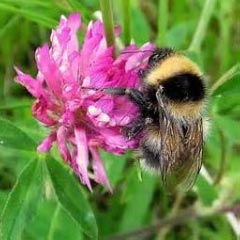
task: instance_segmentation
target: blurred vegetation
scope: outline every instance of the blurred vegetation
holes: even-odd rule
[[[61,166],[50,161],[48,162],[50,169],[59,171],[59,179],[52,179],[52,175],[41,164],[42,158],[35,161],[35,145],[46,135],[46,130],[36,122],[31,115],[30,108],[32,100],[24,89],[13,81],[15,74],[13,66],[19,66],[25,71],[35,75],[34,51],[37,47],[49,40],[51,29],[56,26],[61,14],[67,15],[74,11],[80,11],[86,24],[94,18],[94,12],[101,8],[98,0],[1,0],[0,5],[0,117],[10,121],[0,120],[0,140],[5,138],[4,132],[12,132],[10,146],[0,146],[0,211],[5,207],[0,222],[8,221],[11,226],[3,232],[14,232],[5,239],[41,240],[46,239],[88,239],[78,226],[83,226],[84,232],[91,236],[91,228],[81,218],[83,209],[90,212],[92,207],[97,223],[99,239],[109,238],[118,235],[120,239],[157,239],[222,239],[226,240],[235,239],[240,236],[240,225],[233,227],[233,222],[238,218],[240,198],[240,120],[240,72],[239,68],[240,48],[240,2],[236,0],[186,0],[182,1],[172,0],[153,0],[149,1],[139,0],[119,0],[113,1],[114,15],[115,22],[123,26],[122,41],[128,44],[130,34],[133,40],[140,45],[148,41],[154,42],[160,46],[168,46],[184,51],[197,62],[199,63],[207,77],[210,91],[208,114],[211,124],[211,131],[205,145],[204,158],[205,171],[199,178],[193,190],[185,194],[169,195],[162,186],[159,177],[143,174],[141,182],[138,177],[138,170],[131,152],[121,157],[102,153],[110,180],[114,188],[114,194],[110,194],[100,186],[96,186],[93,194],[87,193],[76,184],[76,179],[66,171],[61,174]],[[205,15],[200,15],[205,4],[211,6]],[[90,206],[86,205],[87,201],[81,200],[83,194],[89,200]],[[56,191],[51,191],[49,174]],[[232,210],[233,216],[226,215],[226,210]],[[54,149],[52,155],[59,159]],[[199,24],[203,27],[199,35]],[[6,205],[8,194],[10,197]],[[34,171],[29,170],[30,165]]]

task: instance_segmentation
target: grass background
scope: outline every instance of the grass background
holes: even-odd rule
[[[148,41],[154,42],[160,46],[168,46],[184,51],[200,65],[207,78],[211,94],[209,100],[208,115],[211,121],[211,131],[205,145],[204,158],[204,166],[214,183],[206,182],[206,175],[200,176],[193,190],[185,194],[170,195],[163,189],[159,177],[143,174],[141,182],[138,177],[138,170],[131,153],[120,157],[102,153],[110,180],[115,189],[114,194],[110,194],[100,186],[96,186],[93,194],[86,193],[88,199],[97,221],[100,240],[117,234],[122,235],[122,240],[127,238],[124,234],[137,230],[133,235],[133,239],[230,239],[236,239],[240,234],[240,225],[234,231],[233,224],[223,212],[224,206],[229,206],[237,220],[239,212],[235,211],[240,199],[240,130],[239,126],[240,114],[240,73],[239,69],[240,49],[240,4],[238,0],[185,0],[181,1],[173,0],[153,0],[149,1],[139,0],[124,1],[116,0],[113,4],[114,22],[123,25],[122,41],[128,43],[131,37],[136,43],[140,45]],[[56,25],[61,14],[67,15],[74,11],[80,11],[86,24],[94,18],[94,12],[100,9],[99,1],[95,0],[1,0],[0,5],[0,117],[7,119],[38,142],[46,135],[46,131],[31,116],[30,108],[32,101],[27,92],[13,81],[15,74],[13,69],[14,65],[20,66],[23,70],[32,74],[36,73],[34,58],[35,49],[42,44],[49,41],[50,31]],[[49,180],[46,175],[43,180],[45,186],[35,214],[31,213],[28,218],[20,218],[20,233],[18,239],[88,239],[80,230],[78,225],[58,202],[55,195],[49,186]],[[4,207],[9,193],[12,189],[21,171],[35,154],[0,146],[0,211]],[[193,212],[188,213],[184,209],[194,205],[198,212],[191,218]],[[169,218],[171,223],[161,227],[160,220]],[[15,145],[19,146],[21,139],[14,135],[12,140]],[[177,226],[173,225],[178,221],[175,217],[180,215],[184,223]],[[205,4],[209,4],[205,15],[200,17]],[[25,200],[31,199],[35,193],[30,191]],[[199,25],[206,26],[206,31],[202,28],[198,35]],[[225,82],[219,87],[215,89],[217,83]],[[56,150],[53,150],[53,155],[58,158]],[[158,222],[157,228],[152,224]],[[181,216],[183,209],[185,215]],[[0,130],[4,130],[3,124]]]

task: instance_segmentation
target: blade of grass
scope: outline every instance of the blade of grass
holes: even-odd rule
[[[121,1],[122,3],[123,21],[123,30],[124,42],[125,46],[129,45],[131,40],[131,26],[130,9],[130,0],[123,0]]]
[[[209,94],[212,95],[213,95],[214,92],[222,85],[229,80],[232,79],[235,74],[240,70],[240,66],[238,62],[236,65],[235,65],[224,74],[214,83],[210,89]]]
[[[114,31],[113,18],[112,4],[111,0],[100,0],[100,5],[102,13],[104,26],[105,35],[106,37],[108,47],[109,46],[113,46],[115,43]]]
[[[226,154],[227,146],[227,141],[222,130],[219,127],[218,129],[219,135],[221,147],[221,154],[219,168],[218,172],[214,180],[214,185],[218,185],[220,182],[224,174],[224,172],[226,168],[227,158]]]
[[[32,6],[36,5],[43,7],[52,7],[52,1],[48,1],[36,0],[27,1],[23,0],[3,0],[0,2],[10,5],[14,4],[18,5],[22,7],[23,5],[28,6],[32,5]]]
[[[191,43],[189,49],[187,50],[192,51],[199,51],[202,43],[205,36],[207,26],[211,17],[213,13],[216,0],[206,0],[199,20],[198,25]]]
[[[17,15],[15,16],[14,16],[8,20],[8,21],[4,26],[4,27],[0,29],[0,39],[4,36],[8,29],[10,28],[19,21],[19,16]]]
[[[0,10],[8,11],[13,13],[15,14],[19,14],[26,18],[27,18],[32,21],[43,25],[47,27],[52,27],[56,25],[57,23],[58,22],[53,19],[43,15],[44,14],[39,13],[39,14],[32,10],[23,9],[12,6],[8,4],[2,3],[0,3]]]
[[[168,0],[159,0],[158,3],[158,27],[157,44],[160,45],[164,45],[165,43],[165,36],[167,31],[168,19],[168,4],[169,4]]]
[[[231,54],[231,37],[232,27],[233,23],[232,10],[234,7],[234,1],[230,0],[228,1],[219,1],[220,6],[220,10],[218,14],[220,32],[220,36],[221,41],[219,41],[219,50],[220,68],[220,72],[224,72],[227,68],[230,60]]]

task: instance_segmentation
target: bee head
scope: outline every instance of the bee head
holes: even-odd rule
[[[173,49],[169,48],[159,48],[149,57],[148,64],[150,66],[154,66],[160,62],[161,61],[170,56],[174,54],[174,53]]]
[[[146,68],[144,69],[140,69],[138,73],[138,74],[141,79],[144,79],[149,72],[151,72],[151,70],[161,62],[170,56],[174,55],[175,53],[173,49],[171,48],[167,48],[168,47],[164,48],[157,48],[149,58],[148,60],[148,64]]]

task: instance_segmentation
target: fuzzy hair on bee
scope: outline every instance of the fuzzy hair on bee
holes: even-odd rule
[[[142,137],[140,142],[139,155],[140,162],[144,169],[160,173],[163,182],[167,188],[172,189],[189,190],[194,184],[202,164],[203,145],[206,125],[206,119],[204,115],[204,110],[206,103],[206,84],[202,72],[196,64],[184,55],[176,52],[170,48],[160,48],[155,50],[149,59],[146,68],[138,72],[142,82],[142,90],[126,88],[110,88],[105,90],[110,94],[127,97],[138,106],[140,113],[138,117],[123,130],[127,138],[131,139],[137,136],[141,133]]]

